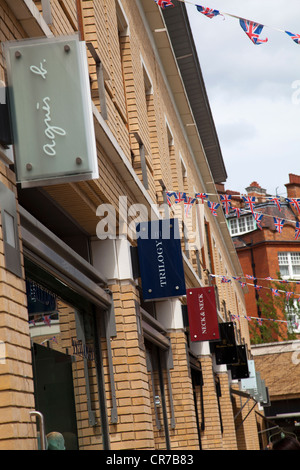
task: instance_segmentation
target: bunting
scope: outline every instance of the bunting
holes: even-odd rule
[[[220,205],[220,204],[213,202],[208,201],[208,206],[212,214],[212,215],[216,217],[217,216],[217,212],[216,211]]]
[[[219,11],[214,9],[208,8],[202,6],[196,5],[197,10],[207,17],[211,19],[215,17],[216,16],[220,15]],[[224,18],[225,20],[224,15],[221,15]]]
[[[276,229],[280,234],[282,231],[282,229],[285,221],[283,220],[285,219],[280,219],[276,217],[274,217],[274,224]]]
[[[171,1],[167,0],[154,0],[157,5],[163,9],[165,9],[167,7],[174,7],[174,5]]]
[[[294,34],[290,32],[286,31],[286,34],[288,34],[296,44],[300,44],[300,34]]]
[[[295,239],[297,240],[300,236],[300,223],[298,222],[296,222],[295,235]]]
[[[258,38],[261,33],[263,28],[263,25],[256,23],[253,22],[248,20],[240,19],[240,24],[242,28],[245,32],[246,34],[253,43],[257,45],[264,43],[268,41],[268,38],[262,39]]]
[[[220,199],[224,209],[225,209],[225,213],[228,215],[229,212],[231,207],[231,195],[220,195]]]
[[[246,205],[251,211],[253,213],[254,213],[255,199],[255,197],[253,196],[242,196],[243,199]]]
[[[262,230],[261,221],[263,217],[263,214],[261,213],[254,213],[254,217],[258,228],[261,230]]]
[[[296,45],[300,44],[300,34],[292,33],[286,30],[273,27],[269,25],[264,25],[254,21],[247,19],[228,13],[219,11],[219,10],[204,6],[197,5],[187,0],[178,0],[183,3],[188,3],[196,7],[197,11],[205,16],[210,19],[220,16],[225,20],[225,16],[231,17],[239,20],[240,25],[251,41],[254,45],[258,45],[268,42],[268,38],[261,39],[260,36],[264,27],[267,27],[272,29],[283,33],[291,38]],[[171,4],[171,2],[159,2],[155,0],[156,3],[164,3]]]
[[[295,231],[295,239],[300,238],[300,222],[293,220],[289,220],[255,211],[256,199],[254,196],[242,195],[234,195],[244,201],[246,208],[233,207],[231,202],[232,196],[225,194],[212,194],[214,197],[219,196],[222,207],[226,215],[230,217],[230,212],[235,214],[238,219],[242,214],[251,213],[259,229],[262,230],[261,222],[263,217],[272,217],[275,228],[278,233],[281,233],[286,222],[296,224]],[[171,208],[173,201],[177,204],[183,202],[186,216],[189,216],[192,206],[199,201],[202,203],[207,203],[208,207],[214,216],[217,217],[217,210],[220,205],[219,203],[213,202],[208,199],[209,193],[196,193],[192,196],[190,196],[185,192],[165,191],[167,202]],[[300,198],[285,198],[283,199],[293,207],[295,207],[300,215]],[[267,196],[266,201],[272,202],[280,211],[282,200],[276,196],[271,197]]]

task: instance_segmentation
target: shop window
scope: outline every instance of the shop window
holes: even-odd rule
[[[95,436],[95,448],[103,449],[102,421],[102,406],[90,387],[91,382],[95,383],[95,378],[99,376],[97,368],[99,347],[95,327],[95,312],[93,306],[74,293],[70,294],[73,298],[72,304],[43,285],[34,280],[27,278],[26,282],[29,328],[32,345],[32,351],[34,378],[35,407],[44,417],[45,434],[55,431],[63,434],[66,450],[79,450],[85,443],[81,440],[79,430],[88,423],[91,435]],[[81,411],[85,407],[88,412],[88,421]]]

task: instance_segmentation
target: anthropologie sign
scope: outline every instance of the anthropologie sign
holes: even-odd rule
[[[13,133],[17,181],[24,187],[36,186],[69,181],[79,181],[98,177],[98,169],[89,80],[85,43],[79,40],[77,35],[64,37],[23,40],[6,42],[4,48],[6,58],[9,90],[9,103]]]

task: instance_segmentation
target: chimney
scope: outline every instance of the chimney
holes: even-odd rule
[[[252,197],[254,196],[256,199],[258,203],[263,202],[265,201],[266,191],[265,189],[261,188],[259,184],[256,182],[252,182],[249,187],[246,188],[247,194]]]
[[[285,184],[285,185],[287,189],[287,197],[292,198],[300,198],[300,176],[298,175],[293,174],[289,174],[289,183]]]

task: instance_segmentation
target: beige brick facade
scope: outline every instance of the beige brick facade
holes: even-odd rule
[[[186,302],[185,297],[148,303],[143,301],[140,281],[132,273],[131,258],[136,242],[131,231],[134,215],[129,215],[122,229],[118,224],[116,236],[125,228],[127,235],[119,240],[99,239],[97,229],[100,219],[96,209],[103,203],[111,204],[119,217],[121,196],[127,198],[127,207],[142,203],[149,212],[152,204],[163,204],[165,190],[184,191],[189,194],[208,191],[206,181],[212,177],[199,134],[184,125],[193,119],[168,35],[152,32],[164,26],[162,14],[153,0],[133,2],[113,0],[50,0],[52,23],[46,24],[41,1],[17,0],[13,9],[7,0],[0,0],[0,41],[39,36],[69,35],[79,31],[82,39],[93,46],[104,68],[104,95],[98,88],[96,65],[91,50],[87,47],[99,172],[98,180],[46,185],[39,192],[17,188],[15,174],[4,162],[0,162],[1,182],[18,196],[20,213],[19,230],[23,274],[21,278],[5,269],[2,229],[0,233],[0,339],[5,345],[5,362],[0,364],[0,449],[37,449],[37,428],[30,410],[46,409],[46,425],[58,426],[59,406],[69,408],[74,427],[64,435],[66,443],[81,450],[155,450],[218,450],[259,449],[254,412],[239,426],[234,417],[242,405],[232,394],[232,383],[229,370],[216,367],[208,345],[191,345],[188,326],[184,322],[181,308]],[[222,213],[216,219],[205,206],[205,246],[188,249],[182,237],[183,261],[187,287],[217,286],[219,321],[229,321],[230,313],[245,316],[244,292],[238,285],[225,285],[208,274],[239,275],[240,268]],[[30,280],[48,293],[56,293],[57,304],[49,325],[44,326],[45,313],[38,311],[29,327],[25,280]],[[43,393],[39,387],[57,394],[58,378],[44,378],[46,369],[43,360],[59,374],[70,374],[71,398],[53,408],[43,403]],[[237,337],[249,344],[247,321],[237,325]],[[6,81],[6,65],[1,51],[0,60],[0,80]],[[183,215],[183,204],[170,208],[170,216]],[[186,224],[196,230],[195,208]],[[70,229],[64,233],[64,224],[60,225],[59,214],[63,214]],[[165,65],[166,55],[170,60],[170,70]],[[209,189],[217,194],[213,182]],[[103,102],[108,112],[104,116]]]

